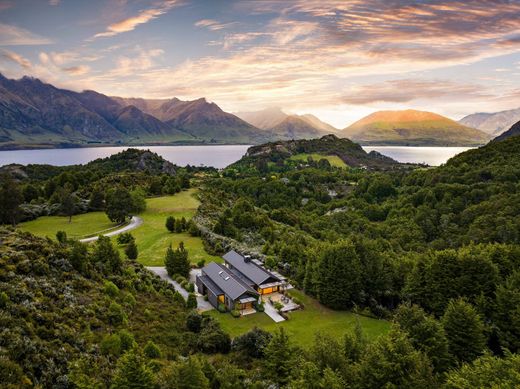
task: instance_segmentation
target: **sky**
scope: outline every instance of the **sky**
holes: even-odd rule
[[[0,0],[0,72],[11,79],[29,75],[60,87],[76,90],[92,89],[105,94],[127,97],[194,99],[204,97],[230,112],[253,111],[276,106],[289,113],[311,113],[341,129],[371,112],[380,110],[417,109],[435,112],[457,120],[474,112],[493,112],[520,107],[520,0],[291,0],[287,1],[257,0]]]

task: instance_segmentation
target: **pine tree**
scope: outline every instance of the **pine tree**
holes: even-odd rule
[[[482,354],[486,345],[486,338],[484,334],[484,326],[482,320],[473,306],[461,298],[456,300],[450,300],[442,320],[448,343],[450,353],[460,362],[470,362]]]
[[[208,378],[204,374],[201,363],[198,358],[194,356],[190,356],[186,361],[181,361],[171,364],[168,368],[164,369],[158,380],[160,387],[182,389],[207,389],[210,387]]]
[[[176,270],[175,261],[175,255],[171,245],[171,243],[166,252],[165,259],[164,263],[168,274],[170,277],[174,276]]]
[[[131,240],[127,245],[125,248],[125,253],[128,259],[132,260],[136,260],[138,256],[138,250],[134,240]]]
[[[175,231],[175,218],[172,216],[168,216],[170,217],[167,217],[165,225],[168,231],[172,233]]]
[[[118,361],[111,387],[113,389],[120,389],[137,388],[148,389],[154,386],[153,385],[154,381],[152,372],[139,352],[133,349],[126,352]]]
[[[296,363],[296,348],[290,343],[290,339],[282,326],[273,336],[265,351],[265,361],[264,366],[266,376],[279,385],[285,385],[289,380]]]
[[[188,252],[185,248],[183,243],[182,240],[179,244],[178,249],[176,250],[178,269],[178,273],[186,278],[189,278],[191,267],[190,262],[188,258]]]
[[[520,272],[517,271],[507,278],[505,283],[499,286],[496,293],[496,320],[498,328],[499,337],[501,346],[507,348],[512,352],[518,352],[520,348]]]

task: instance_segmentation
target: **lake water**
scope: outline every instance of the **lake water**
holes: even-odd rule
[[[214,146],[147,146],[134,148],[148,149],[160,155],[167,160],[180,166],[191,165],[198,166],[202,165],[223,168],[243,157],[249,145],[216,145]],[[59,149],[27,150],[0,151],[0,166],[13,163],[22,164],[47,164],[59,166],[77,164],[83,164],[98,158],[103,158],[119,152],[128,147],[93,147],[91,148]],[[363,148],[367,151],[375,150],[400,162],[423,163],[434,166],[444,163],[453,156],[471,148],[465,147],[432,147],[368,146]]]

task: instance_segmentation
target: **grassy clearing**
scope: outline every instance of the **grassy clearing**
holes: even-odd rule
[[[176,218],[184,217],[188,220],[194,215],[200,202],[194,197],[195,189],[191,189],[172,196],[153,198],[147,200],[147,210],[140,215],[145,223],[131,232],[135,237],[139,252],[139,256],[138,261],[147,266],[163,266],[165,253],[170,243],[175,248],[182,240],[189,253],[189,258],[192,263],[196,263],[202,259],[207,262],[212,261],[222,261],[220,257],[215,257],[207,254],[199,237],[193,237],[186,233],[169,233],[165,227],[165,223],[166,217],[171,215]]]
[[[318,161],[324,159],[328,160],[331,165],[335,167],[344,168],[348,167],[346,163],[337,156],[335,155],[326,155],[315,153],[303,153],[294,155],[289,158],[289,160],[298,161],[302,161],[306,162],[310,156],[314,161]]]
[[[202,241],[199,237],[193,237],[186,233],[169,233],[165,227],[166,217],[171,215],[177,218],[185,217],[188,221],[195,213],[200,202],[194,197],[196,189],[192,189],[170,196],[151,198],[147,199],[147,210],[139,215],[143,220],[143,225],[131,231],[136,240],[139,252],[138,261],[147,266],[163,266],[165,253],[170,243],[175,248],[182,240],[189,253],[189,260],[195,264],[203,258],[206,262],[223,260],[219,257],[211,256],[205,252]],[[72,222],[68,224],[68,217],[54,216],[41,217],[35,220],[19,224],[19,228],[39,236],[47,236],[55,239],[56,232],[61,230],[66,232],[68,236],[76,238],[87,236],[117,226],[109,220],[104,212],[92,212],[85,214],[73,216]],[[114,242],[117,237],[111,237]]]
[[[255,326],[273,332],[277,327],[282,326],[292,335],[292,340],[297,344],[305,348],[312,344],[315,333],[319,331],[339,339],[346,333],[354,329],[358,319],[364,332],[369,339],[374,339],[388,331],[390,327],[390,322],[369,318],[344,311],[333,311],[321,305],[314,299],[298,291],[294,290],[290,292],[304,303],[305,309],[289,313],[290,320],[280,323],[276,323],[264,313],[258,313],[234,319],[229,313],[222,314],[215,310],[207,312],[221,323],[223,329],[233,337],[245,333]]]
[[[59,216],[46,216],[30,221],[22,223],[18,226],[21,230],[30,232],[38,236],[54,238],[57,231],[65,231],[70,238],[78,238],[116,227],[118,225],[110,221],[104,212],[93,212],[74,216],[69,224],[69,217]]]

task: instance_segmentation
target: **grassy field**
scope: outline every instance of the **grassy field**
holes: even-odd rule
[[[165,218],[170,215],[176,218],[184,217],[189,220],[195,213],[199,204],[198,200],[194,197],[195,189],[191,189],[179,193],[173,196],[169,196],[147,199],[147,210],[139,215],[143,220],[143,225],[131,231],[136,240],[139,252],[138,261],[148,266],[163,266],[165,253],[170,243],[175,248],[182,240],[189,253],[189,258],[192,263],[196,263],[202,259],[209,261],[222,261],[221,257],[215,257],[206,253],[200,238],[191,236],[187,233],[169,233],[165,227]],[[42,236],[55,237],[57,231],[62,230],[66,232],[68,236],[77,238],[91,235],[115,226],[107,217],[104,212],[93,212],[85,214],[73,216],[72,222],[68,224],[68,217],[53,216],[43,217],[19,225],[20,229]]]
[[[289,160],[298,161],[302,161],[306,162],[310,156],[314,161],[318,161],[324,159],[328,160],[331,166],[342,168],[346,168],[347,166],[344,161],[337,156],[333,155],[325,155],[314,153],[303,153],[294,155],[289,158]]]
[[[194,215],[199,204],[198,200],[194,197],[195,189],[190,189],[171,196],[147,199],[147,210],[140,215],[144,221],[143,225],[132,231],[139,251],[139,256],[138,260],[145,265],[150,266],[163,266],[165,253],[170,243],[175,248],[182,240],[189,253],[189,258],[192,263],[196,263],[203,258],[208,262],[212,260],[217,261],[222,261],[220,257],[215,257],[206,253],[200,238],[191,236],[187,233],[169,233],[165,227],[165,221],[167,216],[173,216],[176,218],[184,217],[188,220]]]
[[[347,332],[354,330],[357,319],[368,339],[373,339],[387,332],[390,327],[390,323],[386,321],[373,319],[343,311],[333,311],[321,305],[314,299],[298,291],[294,290],[290,292],[304,303],[305,309],[289,313],[290,319],[281,323],[276,323],[264,313],[257,313],[237,318],[232,317],[230,313],[220,313],[215,310],[207,312],[221,323],[223,329],[233,337],[245,333],[255,326],[272,332],[278,327],[283,326],[291,336],[295,343],[305,348],[312,344],[315,333],[319,331],[339,339]]]
[[[54,238],[57,231],[65,231],[70,238],[79,238],[94,234],[111,228],[115,228],[117,224],[110,221],[104,212],[93,212],[85,214],[77,215],[72,217],[71,223],[68,222],[69,218],[61,216],[49,216],[41,217],[37,219],[19,224],[19,229],[30,232],[38,236],[46,236]]]

